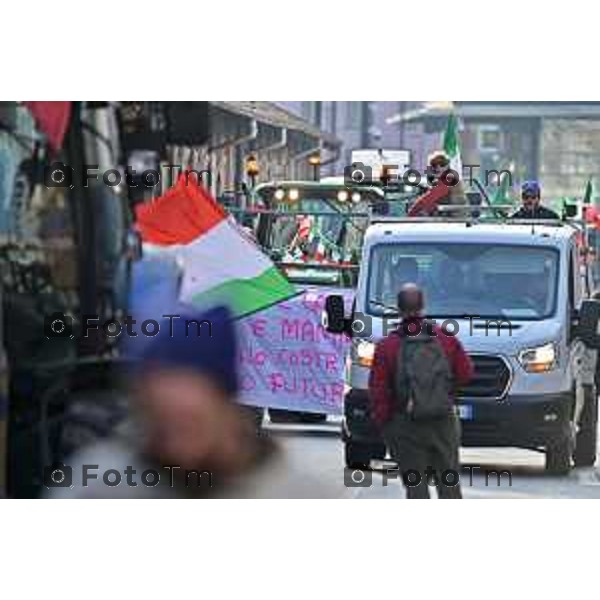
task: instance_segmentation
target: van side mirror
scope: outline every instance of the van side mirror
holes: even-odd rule
[[[586,346],[596,349],[600,349],[600,334],[598,330],[600,323],[600,300],[586,300],[582,302],[579,314],[578,334]]]
[[[564,206],[563,214],[565,218],[573,218],[577,216],[578,209],[576,204],[568,203],[567,202]]]
[[[322,320],[325,330],[331,333],[337,334],[341,334],[346,332],[348,328],[348,324],[349,320],[345,318],[345,307],[343,295],[328,295],[325,300],[325,307]]]

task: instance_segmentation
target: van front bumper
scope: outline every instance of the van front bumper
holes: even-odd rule
[[[564,436],[568,429],[573,409],[573,397],[570,392],[538,395],[509,396],[501,401],[485,401],[478,399],[462,399],[460,405],[468,408],[462,412],[467,418],[461,418],[462,430],[462,446],[510,446],[526,448],[545,446],[548,442]]]
[[[509,396],[502,401],[462,398],[458,406],[466,407],[461,409],[462,439],[462,446],[500,447],[507,446],[530,448],[544,446],[550,441],[563,436],[567,429],[573,410],[571,393],[564,393],[520,396]],[[342,427],[342,440],[368,444],[382,442],[379,430],[370,418],[368,396],[366,390],[352,390],[345,396],[344,409],[344,419]]]

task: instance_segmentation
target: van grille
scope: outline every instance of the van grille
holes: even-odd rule
[[[472,379],[465,387],[460,389],[458,393],[458,397],[468,397],[500,399],[506,394],[511,375],[510,370],[505,360],[497,356],[485,355],[475,355],[469,355],[474,365],[474,375]]]

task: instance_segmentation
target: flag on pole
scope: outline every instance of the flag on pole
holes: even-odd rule
[[[144,243],[176,254],[181,260],[183,267],[183,278],[180,295],[180,302],[204,307],[224,303],[228,305],[237,317],[256,312],[296,295],[296,290],[279,271],[271,260],[242,233],[238,225],[195,178],[192,174],[182,174],[175,186],[153,202],[136,206],[137,226]]]
[[[306,215],[298,219],[298,232],[297,232],[299,240],[309,240],[309,237],[313,228],[312,220],[310,216]]]
[[[47,136],[48,144],[52,151],[57,152],[61,149],[71,116],[72,102],[68,101],[24,101],[23,103],[29,110],[36,123],[37,127]]]
[[[496,205],[510,205],[515,204],[509,194],[510,187],[510,183],[511,175],[505,172],[503,177],[501,176],[499,184],[494,194],[491,199],[491,204]]]
[[[589,229],[596,230],[599,228],[600,222],[600,207],[596,201],[597,200],[595,191],[595,187],[593,183],[593,179],[590,177],[587,182],[583,198],[583,216],[586,224]]]
[[[592,204],[593,199],[594,195],[594,188],[592,178],[591,178],[587,181],[583,199],[583,203],[586,205]]]
[[[458,129],[458,119],[454,113],[450,113],[443,139],[443,149],[450,160],[450,168],[456,171],[462,180],[463,173],[461,153],[460,142],[460,137]]]

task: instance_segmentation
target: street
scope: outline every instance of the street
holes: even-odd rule
[[[573,469],[568,476],[555,476],[546,474],[544,470],[544,454],[530,451],[510,448],[470,448],[461,450],[461,481],[464,497],[472,499],[600,498],[600,467]],[[308,464],[312,476],[318,480],[327,480],[330,486],[339,487],[339,498],[360,499],[393,499],[404,498],[404,493],[400,480],[390,477],[387,486],[383,485],[383,467],[394,467],[392,462],[373,462],[372,483],[371,487],[345,487],[344,480],[343,446],[339,436],[339,423],[332,421],[320,426],[290,425],[266,425],[266,427],[286,449],[294,462]],[[499,485],[496,474],[490,474],[486,485],[485,470],[490,471],[511,471],[513,485],[509,485],[508,476],[503,474]],[[472,485],[470,485],[470,473],[472,473]]]

